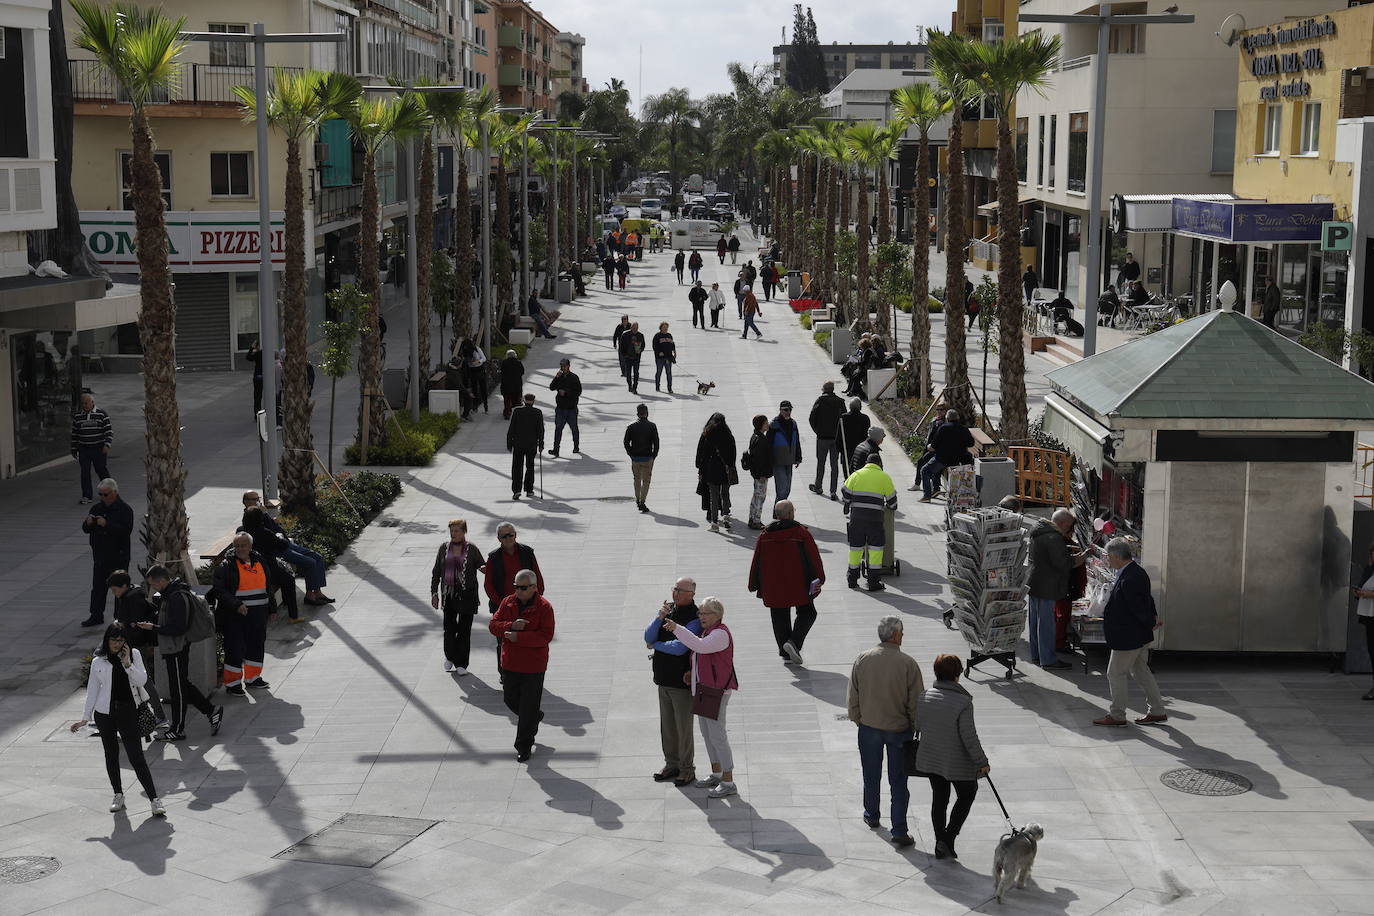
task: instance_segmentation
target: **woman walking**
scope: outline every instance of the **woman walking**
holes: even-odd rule
[[[623,291],[627,286],[630,269],[629,262],[623,253],[617,257],[616,266],[616,271],[618,279],[618,288]]]
[[[480,403],[484,412],[489,412],[488,401],[489,393],[487,375],[486,356],[471,338],[465,338],[459,348],[459,353],[462,363],[466,388],[474,405]]]
[[[932,793],[931,817],[936,841],[935,855],[937,859],[958,858],[953,845],[969,813],[978,790],[978,779],[989,772],[990,768],[974,724],[972,696],[957,682],[964,669],[958,656],[941,653],[932,664],[936,682],[924,692],[917,707],[921,738],[917,754],[917,773],[929,777]],[[952,785],[957,797],[952,810],[947,813]]]
[[[737,482],[738,476],[734,468],[736,453],[735,441],[723,415],[718,412],[712,414],[702,431],[697,448],[695,464],[698,471],[699,483],[706,486],[708,493],[707,519],[712,532],[719,531],[720,525],[730,530],[730,503],[729,490],[732,475]]]
[[[447,524],[451,538],[439,547],[431,577],[431,606],[436,609],[442,608],[443,626],[444,670],[464,677],[468,672],[472,623],[478,611],[481,595],[477,574],[485,555],[466,540],[468,527],[465,519],[454,519]]]
[[[103,745],[107,774],[114,794],[109,809],[112,813],[124,810],[125,806],[119,757],[119,746],[122,741],[129,762],[151,803],[151,814],[163,818],[166,812],[155,787],[143,752],[138,713],[139,697],[148,678],[140,653],[130,650],[123,625],[115,623],[108,627],[91,663],[83,718],[69,727],[74,733],[94,718]]]
[[[673,337],[669,331],[669,323],[665,321],[660,323],[658,332],[652,339],[652,348],[654,355],[656,368],[655,375],[655,390],[660,391],[661,376],[666,372],[668,393],[673,393],[672,382],[672,368],[676,358],[675,343]]]
[[[762,509],[766,499],[768,484],[773,472],[773,463],[769,433],[769,418],[765,415],[755,415],[752,421],[753,429],[744,459],[753,481],[753,491],[749,509],[748,528],[761,531],[765,526],[761,518]]]
[[[692,652],[690,673],[686,677],[694,699],[693,707],[711,766],[711,775],[695,782],[697,788],[707,788],[709,798],[721,798],[739,794],[733,779],[733,759],[726,729],[726,713],[731,691],[738,691],[738,682],[734,672],[732,635],[723,622],[723,605],[717,597],[707,597],[697,612],[702,629],[700,637],[691,632],[686,625],[679,625],[670,617],[664,619],[663,627]]]
[[[724,264],[728,248],[728,244],[723,235],[717,240],[716,250],[721,265]]]
[[[699,279],[699,274],[704,262],[700,253],[693,249],[688,259],[688,268],[691,274],[692,281],[695,282]]]
[[[674,256],[673,269],[677,276],[678,285],[684,284],[684,274],[685,256],[683,250],[678,250]],[[608,279],[608,288],[610,288]]]

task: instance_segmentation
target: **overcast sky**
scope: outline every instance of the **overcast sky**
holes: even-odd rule
[[[535,0],[537,7],[558,29],[579,32],[587,38],[583,72],[592,89],[600,89],[612,76],[624,80],[636,109],[641,98],[674,86],[686,86],[696,98],[730,89],[725,69],[729,62],[772,64],[771,48],[780,42],[783,25],[791,33],[793,3],[772,0],[646,0],[625,5],[596,0]],[[821,0],[811,3],[820,43],[902,43],[914,40],[917,26],[948,28],[955,0]],[[642,87],[640,80],[640,47],[643,51]]]

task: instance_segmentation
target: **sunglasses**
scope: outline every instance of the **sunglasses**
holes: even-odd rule
[[[512,532],[504,534],[498,535],[498,539],[502,540],[516,537],[516,533]]]
[[[532,584],[530,585],[515,585],[514,587],[516,591],[522,591],[535,589],[537,587]]]

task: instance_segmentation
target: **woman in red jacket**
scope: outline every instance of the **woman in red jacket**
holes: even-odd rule
[[[489,631],[501,641],[500,664],[503,675],[503,698],[508,709],[518,717],[515,746],[519,763],[529,760],[543,713],[540,708],[545,674],[548,665],[549,647],[555,631],[554,611],[548,601],[537,593],[538,578],[532,570],[522,569],[516,574],[514,594],[502,600],[489,626]]]

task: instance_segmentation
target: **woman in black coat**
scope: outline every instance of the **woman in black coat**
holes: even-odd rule
[[[705,484],[708,497],[707,517],[711,531],[718,531],[720,525],[730,529],[730,506],[729,491],[732,473],[738,479],[734,467],[736,456],[736,443],[723,415],[718,412],[712,414],[704,428],[698,442],[695,464],[698,471],[699,485]]]
[[[477,574],[485,561],[485,554],[467,540],[467,522],[462,519],[453,519],[448,525],[450,536],[438,549],[431,577],[431,604],[436,610],[442,607],[443,621],[444,670],[464,677],[468,672],[472,623],[479,609],[482,593]]]
[[[768,483],[773,474],[773,462],[769,431],[769,417],[761,414],[753,417],[753,430],[746,453],[748,467],[753,483],[753,493],[749,508],[748,528],[761,531],[765,526],[761,518],[762,509],[766,499]]]
[[[512,410],[521,403],[522,394],[524,367],[516,355],[514,350],[508,350],[500,365],[500,388],[503,399],[503,418],[509,420]]]

